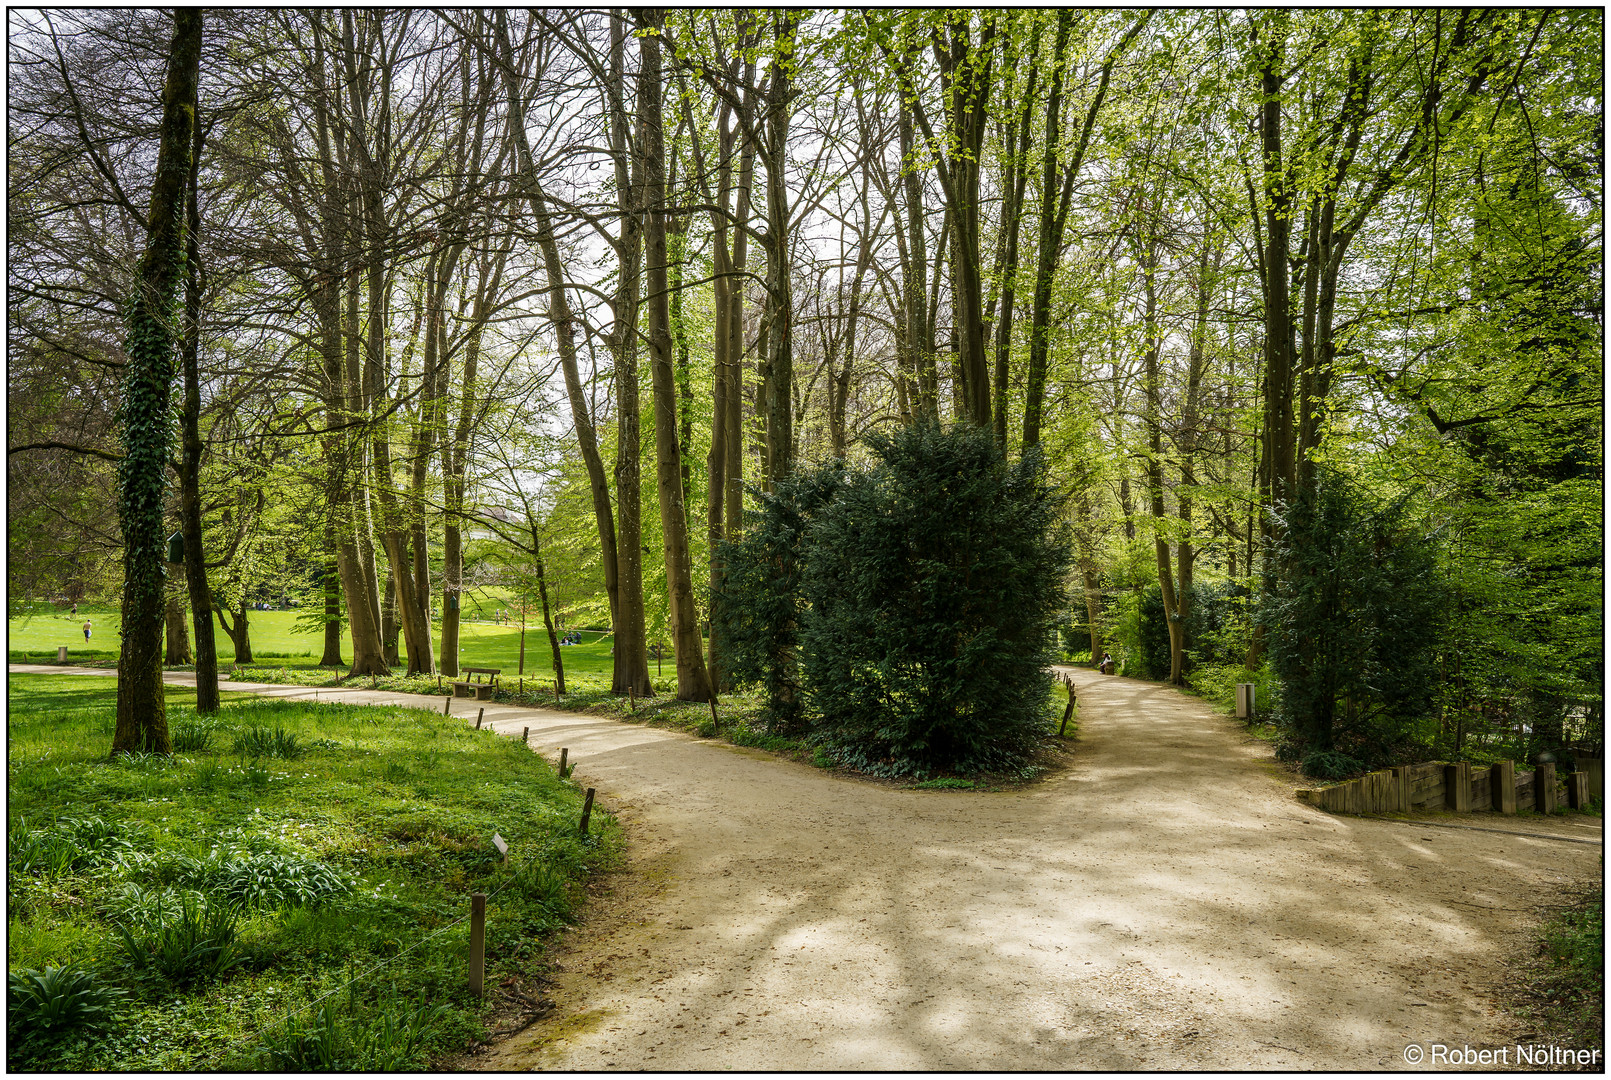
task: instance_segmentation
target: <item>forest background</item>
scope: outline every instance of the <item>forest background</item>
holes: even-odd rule
[[[685,700],[726,690],[720,637],[703,631],[722,590],[721,541],[740,538],[757,492],[834,457],[865,465],[864,435],[925,419],[987,427],[1010,459],[1037,449],[1064,502],[1077,568],[1062,643],[1072,659],[1112,653],[1125,672],[1207,687],[1256,680],[1287,725],[1293,755],[1341,754],[1356,766],[1419,752],[1527,757],[1597,744],[1602,723],[1602,19],[1596,10],[927,11],[208,11],[202,36],[170,421],[168,523],[188,539],[189,574],[168,574],[170,660],[211,638],[214,612],[241,655],[255,603],[302,600],[322,665],[456,675],[462,612],[477,601],[613,630],[612,689],[648,695],[651,644],[667,643]],[[130,355],[126,320],[147,235],[174,21],[161,10],[12,10],[9,23],[8,588],[11,603],[121,599],[127,570],[118,506]]]

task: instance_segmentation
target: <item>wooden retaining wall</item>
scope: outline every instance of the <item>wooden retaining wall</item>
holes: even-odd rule
[[[1464,763],[1430,762],[1385,769],[1331,787],[1298,791],[1298,796],[1318,808],[1332,812],[1360,814],[1402,813],[1420,810],[1491,811],[1510,813],[1525,809],[1549,813],[1559,806],[1580,807],[1603,799],[1603,772],[1597,759],[1581,759],[1583,770],[1558,776],[1553,765],[1541,765],[1531,770],[1517,770],[1509,761],[1487,766]]]

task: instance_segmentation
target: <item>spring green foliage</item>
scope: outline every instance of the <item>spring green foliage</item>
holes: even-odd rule
[[[1280,685],[1276,717],[1307,750],[1340,750],[1368,762],[1386,761],[1431,709],[1442,593],[1435,571],[1433,546],[1415,533],[1402,502],[1380,505],[1339,473],[1324,471],[1313,491],[1303,490],[1284,518],[1285,539],[1273,556],[1278,570],[1275,587],[1259,616],[1269,629],[1269,659]]]
[[[335,1025],[334,1068],[417,1069],[480,1033],[479,1009],[464,990],[464,954],[469,892],[488,892],[488,980],[525,970],[548,936],[571,919],[584,875],[615,858],[613,819],[595,809],[591,836],[576,835],[581,795],[543,760],[513,741],[433,713],[399,708],[226,699],[208,744],[173,755],[121,755],[109,762],[100,748],[114,721],[111,680],[14,675],[10,681],[8,962],[13,974],[75,965],[101,987],[123,992],[116,1025],[61,1025],[51,1039],[10,1044],[13,1069],[195,1071],[321,1067],[307,1024]],[[254,730],[295,738],[304,753],[294,760],[234,753],[235,736]],[[168,708],[177,729],[195,717],[190,693],[170,686]],[[494,829],[511,841],[511,866],[503,867],[489,841]],[[333,990],[331,1017],[298,1008]],[[376,963],[381,971],[346,985]]]

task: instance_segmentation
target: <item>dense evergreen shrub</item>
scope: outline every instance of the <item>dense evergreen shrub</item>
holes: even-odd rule
[[[723,665],[736,682],[763,684],[769,702],[761,719],[770,735],[797,734],[803,726],[803,697],[800,684],[798,641],[802,607],[801,574],[806,555],[806,530],[811,517],[845,485],[848,474],[841,461],[803,471],[777,484],[771,493],[750,490],[760,508],[750,516],[742,539],[722,545],[721,603],[714,605]]]
[[[1279,683],[1275,718],[1308,751],[1340,750],[1367,762],[1389,755],[1429,715],[1437,673],[1435,668],[1440,592],[1431,544],[1408,528],[1401,502],[1380,506],[1338,473],[1323,471],[1313,491],[1305,491],[1284,514],[1284,539],[1275,552],[1276,586],[1258,614],[1268,628],[1268,658]]]
[[[1050,684],[1044,669],[1055,660],[1055,626],[1065,608],[1070,551],[1057,499],[1045,484],[1038,454],[1014,464],[1005,461],[988,430],[920,423],[888,436],[868,437],[878,464],[864,474],[849,474],[834,498],[822,505],[810,527],[803,582],[809,613],[802,621],[802,666],[818,741],[830,754],[850,765],[881,775],[921,775],[933,770],[972,771],[1020,766],[1044,729]]]

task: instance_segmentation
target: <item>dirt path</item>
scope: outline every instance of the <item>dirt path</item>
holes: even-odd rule
[[[1058,779],[1015,793],[924,792],[873,786],[693,737],[570,714],[491,707],[487,715],[501,731],[532,727],[532,747],[552,755],[562,745],[628,830],[632,867],[562,955],[552,1017],[478,1060],[490,1069],[810,1070],[1373,1069],[1402,1067],[1405,1044],[1498,1045],[1513,1037],[1488,997],[1535,909],[1563,884],[1599,876],[1602,849],[1586,844],[1328,815],[1296,803],[1260,748],[1198,700],[1152,684],[1076,671],[1082,724],[1076,765]],[[1600,840],[1600,819],[1531,819],[1514,828]],[[407,695],[347,691],[342,699],[426,703]],[[272,687],[275,696],[314,696],[308,688]]]

